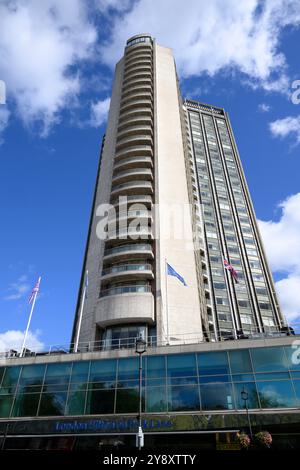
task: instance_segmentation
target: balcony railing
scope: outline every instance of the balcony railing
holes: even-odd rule
[[[133,349],[136,345],[136,338],[124,338],[108,340],[103,340],[87,342],[80,342],[76,351],[74,351],[74,343],[59,345],[44,346],[42,350],[38,348],[25,351],[25,357],[34,356],[59,355],[74,353],[95,352],[118,349]],[[174,347],[187,344],[189,345],[196,344],[207,343],[208,340],[215,341],[214,336],[207,333],[205,338],[201,332],[196,332],[192,333],[183,333],[173,334],[168,338],[165,336],[148,336],[146,340],[149,349],[163,346]],[[238,339],[239,344],[246,339],[255,340],[262,339],[283,338],[291,335],[291,330],[285,332],[279,331],[266,331],[262,333],[254,332],[246,338]],[[19,351],[12,349],[0,353],[0,358],[7,359],[14,359],[20,355]],[[299,323],[298,326],[292,325],[295,331],[295,339],[299,342],[300,328]],[[232,338],[223,338],[219,340],[224,341]],[[234,331],[232,335],[234,338]]]
[[[152,265],[150,264],[145,263],[141,263],[139,264],[129,264],[117,265],[109,267],[110,268],[103,269],[102,273],[102,277],[108,274],[123,272],[132,271],[152,271]]]
[[[130,293],[144,293],[151,292],[151,287],[146,285],[130,285],[128,286],[123,286],[113,287],[106,289],[101,290],[100,295],[100,297],[104,297],[108,296],[125,294]]]
[[[133,244],[129,244],[123,245],[108,249],[105,250],[104,256],[126,252],[131,251],[152,251],[152,246],[149,244],[144,244],[137,243]]]

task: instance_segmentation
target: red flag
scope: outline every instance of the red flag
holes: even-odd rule
[[[238,275],[236,271],[230,263],[225,259],[224,260],[224,265],[226,269],[230,272],[235,281],[235,283],[236,283],[240,282],[238,280]]]

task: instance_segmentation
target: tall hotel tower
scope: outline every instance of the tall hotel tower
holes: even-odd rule
[[[85,256],[72,341],[85,342],[103,340],[107,348],[116,341],[136,337],[141,334],[146,338],[155,337],[173,344],[179,344],[193,338],[216,341],[226,338],[238,338],[244,335],[280,329],[285,324],[278,305],[272,278],[267,264],[252,205],[228,116],[223,109],[188,100],[182,103],[172,50],[158,45],[150,35],[142,34],[128,39],[123,58],[117,63],[106,134],[103,142]],[[166,263],[170,264],[185,281],[186,287],[178,278],[166,275]],[[108,217],[107,234],[101,234],[104,212]],[[237,273],[237,283],[224,261]],[[170,236],[166,236],[166,222],[171,222]],[[86,270],[88,274],[87,294],[84,298]],[[183,230],[185,236],[178,236],[178,228]],[[110,209],[105,212],[105,204],[111,204]]]

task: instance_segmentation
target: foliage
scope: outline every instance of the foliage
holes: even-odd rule
[[[242,449],[248,449],[251,443],[250,437],[244,432],[239,432],[241,433],[237,433],[236,437]]]
[[[260,446],[269,448],[271,446],[272,442],[272,438],[271,434],[267,431],[262,431],[255,434],[255,440]]]

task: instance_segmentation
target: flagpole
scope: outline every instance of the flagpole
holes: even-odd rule
[[[79,317],[78,325],[75,342],[74,345],[74,352],[76,353],[78,349],[79,339],[81,327],[82,320],[84,307],[85,303],[87,287],[88,273],[88,269],[85,274],[84,287],[83,293],[81,301],[81,305]]]
[[[169,317],[168,300],[168,279],[167,264],[167,260],[165,257],[165,269],[166,287],[166,317],[167,335],[167,344],[169,344]]]
[[[27,326],[25,333],[21,350],[20,355],[22,358],[25,352],[25,346],[27,338],[30,325],[32,316],[34,309],[37,296],[38,292],[38,289],[37,289],[34,296],[32,305],[28,321]],[[37,286],[38,285],[39,286],[41,281],[41,277],[39,277]]]

